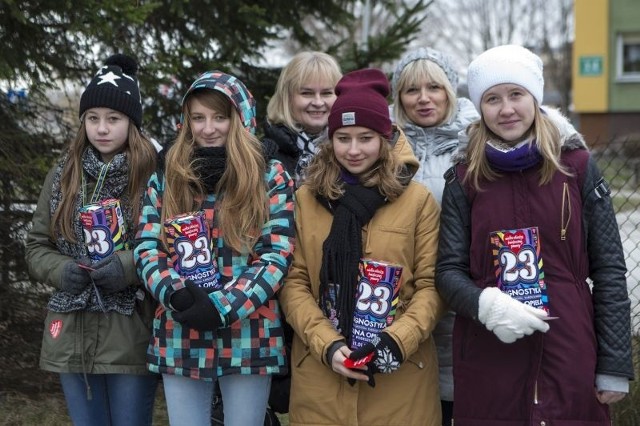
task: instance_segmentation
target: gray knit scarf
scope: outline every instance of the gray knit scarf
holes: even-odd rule
[[[130,242],[134,241],[136,229],[134,218],[127,192],[128,174],[128,161],[125,153],[116,154],[108,165],[101,160],[98,152],[90,146],[84,151],[82,160],[84,176],[87,181],[95,182],[102,168],[108,167],[108,172],[99,194],[95,194],[98,199],[116,198],[120,200],[126,227],[125,241]],[[48,310],[63,313],[82,310],[93,312],[103,312],[93,286],[88,286],[82,293],[75,295],[59,290],[55,291],[48,304]],[[57,232],[56,246],[61,253],[76,259],[89,256],[84,241],[84,237],[79,212],[84,200],[89,203],[92,195],[85,192],[87,188],[82,187],[76,197],[76,216],[74,220],[74,228],[77,244],[66,240]],[[130,286],[122,291],[110,294],[101,294],[101,300],[106,312],[114,311],[124,315],[132,315],[135,303],[136,288]],[[51,217],[61,202],[63,195],[61,191],[61,174],[69,156],[65,155],[57,166],[54,177],[50,205],[50,211]]]

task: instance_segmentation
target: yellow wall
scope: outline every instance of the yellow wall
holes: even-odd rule
[[[573,86],[574,110],[579,113],[592,112],[606,112],[608,108],[608,76],[610,67],[609,60],[609,0],[574,0],[575,16],[575,39],[573,49]],[[589,57],[601,58],[602,72],[598,75],[584,75],[581,71],[581,58],[585,59]]]

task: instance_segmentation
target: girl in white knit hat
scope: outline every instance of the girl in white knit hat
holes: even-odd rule
[[[556,111],[542,106],[544,84],[541,59],[525,48],[509,44],[485,51],[470,64],[468,72],[469,95],[481,116],[460,139],[466,147],[448,173],[443,197],[436,285],[442,296],[457,313],[453,339],[455,425],[610,425],[609,405],[623,398],[628,391],[628,380],[633,378],[630,332],[630,304],[626,288],[624,256],[608,187],[588,151],[581,135]],[[587,278],[594,284],[591,290]]]

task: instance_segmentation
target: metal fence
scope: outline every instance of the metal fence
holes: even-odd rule
[[[640,335],[640,188],[640,137],[631,136],[611,143],[604,149],[593,148],[592,153],[612,190],[612,197],[624,250],[627,269],[627,282],[632,312],[632,330],[635,335]]]

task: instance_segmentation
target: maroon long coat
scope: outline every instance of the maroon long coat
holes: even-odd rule
[[[614,369],[627,362],[612,362],[616,356],[627,357],[627,353],[604,353],[593,308],[599,303],[608,305],[602,312],[617,313],[623,318],[628,314],[628,299],[625,289],[616,289],[624,284],[624,261],[611,275],[616,277],[615,282],[598,284],[598,302],[594,302],[587,280],[590,266],[582,217],[582,186],[589,155],[583,148],[562,153],[562,161],[573,176],[557,172],[550,184],[540,186],[537,166],[528,170],[506,174],[494,182],[481,182],[482,191],[474,191],[467,185],[465,190],[471,202],[470,249],[462,258],[468,262],[470,275],[476,287],[469,300],[486,286],[496,286],[496,281],[489,236],[493,231],[531,227],[539,227],[544,276],[548,289],[549,304],[552,315],[560,318],[550,321],[550,330],[545,334],[538,332],[509,344],[503,343],[472,316],[458,315],[454,329],[455,426],[519,426],[528,425],[593,426],[610,424],[608,407],[597,402],[595,388],[595,372],[623,377],[633,373]],[[446,200],[443,200],[441,239],[453,238],[446,230]],[[611,242],[619,265],[619,237],[615,228],[616,237]],[[456,171],[461,181],[466,167],[459,165]],[[439,290],[447,284],[438,282]],[[612,358],[602,361],[603,354]],[[560,236],[564,227],[566,238]],[[630,332],[621,330],[623,337]],[[608,335],[612,341],[616,335]]]

